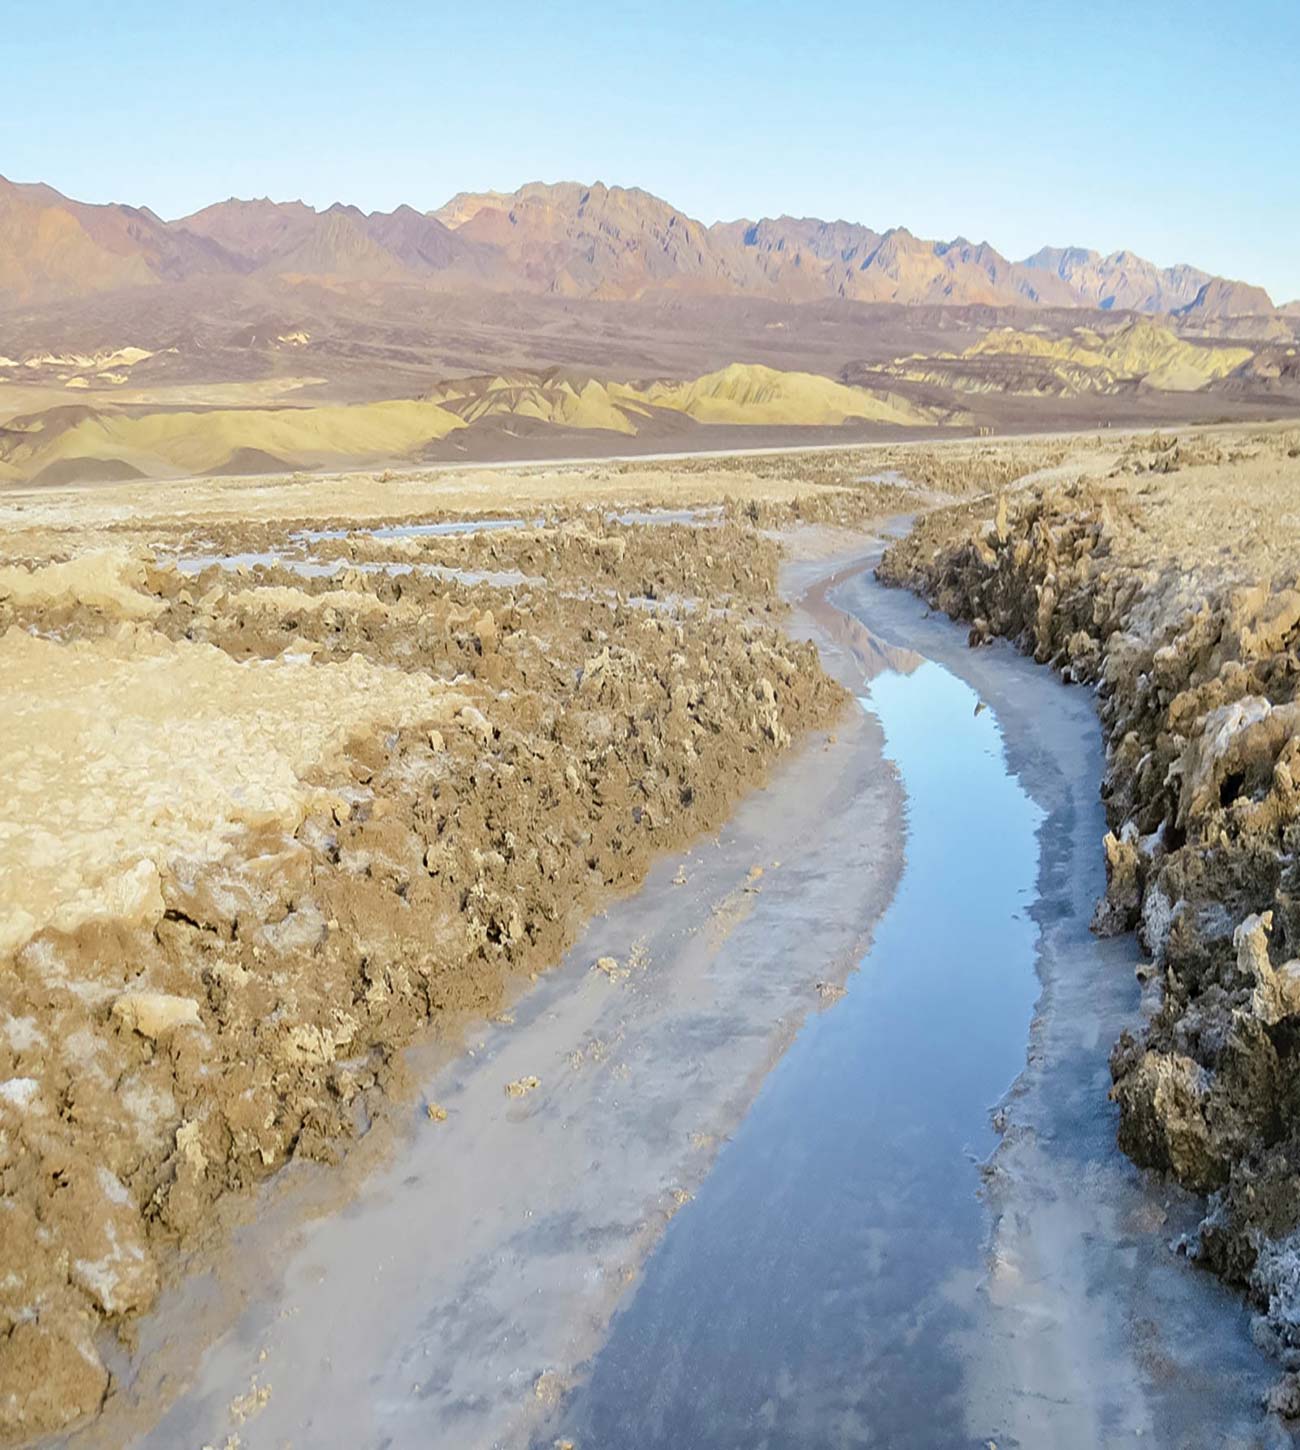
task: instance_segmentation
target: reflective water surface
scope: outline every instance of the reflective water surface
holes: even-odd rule
[[[996,1146],[989,1111],[1021,1071],[1037,985],[1034,965],[1037,929],[1025,910],[1034,898],[1042,814],[1008,770],[998,724],[969,686],[930,661],[911,672],[878,675],[863,706],[878,716],[908,798],[907,861],[900,887],[842,1001],[807,1021],[697,1195],[674,1219],[632,1299],[565,1413],[562,1433],[581,1445],[761,1447],[966,1444],[956,1336],[967,1322],[967,1297],[980,1266],[986,1223],[977,1195],[981,1163]]]

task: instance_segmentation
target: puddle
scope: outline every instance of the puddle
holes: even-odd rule
[[[898,890],[842,1002],[809,1020],[769,1078],[698,1194],[675,1218],[636,1292],[563,1416],[561,1434],[578,1444],[655,1446],[922,1445],[966,1444],[959,1337],[966,1325],[988,1225],[978,1198],[981,1164],[997,1145],[989,1112],[1021,1072],[1038,984],[1034,966],[1038,929],[1028,914],[1035,898],[1042,813],[1009,770],[997,721],[969,685],[928,660],[908,674],[881,673],[864,704],[879,720],[908,798],[907,860]]]

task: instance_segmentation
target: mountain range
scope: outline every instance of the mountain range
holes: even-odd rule
[[[253,276],[348,287],[396,284],[452,292],[518,293],[601,300],[660,299],[667,296],[740,296],[783,302],[850,301],[910,304],[1080,308],[1162,314],[1197,324],[1277,315],[1265,290],[1183,265],[1162,268],[1131,253],[1047,247],[1020,261],[1009,260],[986,242],[923,240],[901,226],[879,232],[857,223],[785,216],[705,225],[642,189],[571,183],[526,185],[514,192],[461,193],[435,211],[366,212],[340,203],[319,211],[303,203],[229,199],[169,222],[147,208],[80,203],[43,184],[14,184],[0,177],[0,306],[41,304],[129,288]]]

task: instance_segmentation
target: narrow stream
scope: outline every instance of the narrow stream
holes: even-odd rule
[[[910,673],[881,673],[862,704],[879,719],[908,800],[906,863],[899,889],[841,1003],[810,1019],[763,1089],[694,1201],[682,1209],[567,1414],[563,1433],[580,1445],[715,1446],[966,1444],[955,1334],[966,1322],[968,1284],[955,1271],[977,1269],[986,1227],[977,1194],[981,1163],[996,1145],[989,1112],[1023,1068],[1027,1034],[1038,987],[1034,966],[1037,928],[1026,912],[1034,897],[1043,814],[1009,771],[998,723],[970,686],[928,660]],[[915,1436],[918,1404],[925,1406],[924,1436]]]
[[[1176,1188],[1140,1174],[1117,1151],[1106,1061],[1111,1042],[1139,1016],[1133,940],[1098,941],[1087,926],[1102,887],[1101,737],[1090,699],[1004,645],[970,653],[962,629],[858,572],[833,592],[839,610],[923,655],[859,639],[857,660],[890,661],[861,703],[879,722],[907,803],[903,878],[843,999],[806,1021],[691,1201],[674,1218],[600,1350],[533,1445],[698,1450],[889,1447],[893,1450],[1094,1450],[1095,1446],[1256,1447],[1291,1445],[1289,1433],[1259,1407],[1275,1370],[1251,1341],[1248,1310],[1235,1294],[1173,1253],[1169,1242],[1195,1223],[1202,1208]]]

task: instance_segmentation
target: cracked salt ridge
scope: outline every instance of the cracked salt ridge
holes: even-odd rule
[[[400,576],[413,573],[468,585],[482,584],[498,588],[547,587],[547,580],[512,570],[497,571],[466,569],[446,565],[413,563],[405,561],[360,562],[342,559],[325,562],[296,559],[276,552],[195,556],[177,561],[178,572],[195,576],[214,564],[232,572],[242,567],[281,567],[302,577],[332,577],[344,570]],[[659,598],[632,596],[621,599],[627,606],[650,612],[671,613],[679,609],[693,610],[698,602],[685,596],[672,594]],[[612,601],[620,597],[616,589],[599,591],[558,591],[575,598],[607,598]]]
[[[546,520],[540,516],[531,520],[515,517],[474,520],[379,526],[374,528],[301,530],[289,536],[296,542],[314,542],[345,539],[354,534],[384,539],[461,535],[504,529],[544,528]],[[644,524],[706,524],[722,517],[722,506],[706,506],[698,509],[635,509],[608,512],[603,516],[607,522],[617,522],[625,525]]]
[[[329,577],[348,567],[364,572],[409,573],[413,571],[468,583],[486,583],[505,587],[546,582],[514,571],[469,571],[441,565],[404,562],[356,562],[343,559],[320,561],[312,557],[297,558],[285,550],[228,554],[205,553],[178,557],[174,562],[180,574],[195,575],[214,565],[230,571],[260,566],[285,568],[304,577]],[[498,518],[482,520],[384,526],[370,529],[301,529],[288,535],[293,544],[298,545],[345,539],[355,534],[380,539],[394,539],[462,535],[495,530],[545,527],[545,519]],[[692,510],[632,510],[605,513],[604,520],[625,525],[691,524],[700,527],[715,527],[722,522],[723,508],[711,506]]]
[[[1198,1212],[1187,1194],[1136,1172],[1117,1151],[1105,1056],[1115,1031],[1138,1010],[1132,941],[1096,941],[1087,926],[1101,884],[1100,736],[1089,698],[1001,646],[969,652],[957,627],[859,573],[835,591],[838,607],[943,662],[877,678],[869,705],[881,722],[909,802],[906,870],[896,895],[841,1005],[807,1023],[691,1203],[677,1215],[584,1380],[532,1444],[747,1447],[886,1445],[898,1450],[983,1446],[1277,1447],[1293,1442],[1260,1405],[1277,1372],[1251,1341],[1248,1316],[1220,1285],[1172,1253],[1169,1238]],[[989,1110],[1014,1078],[996,1113],[1008,1134],[995,1153]]]
[[[411,572],[411,563],[380,563],[356,564],[344,559],[322,562],[312,558],[300,559],[283,550],[227,554],[206,553],[179,557],[175,562],[180,573],[196,574],[214,565],[233,571],[243,567],[282,566],[306,577],[328,577],[347,566],[371,571]],[[529,528],[529,521],[522,518],[495,518],[480,520],[385,526],[369,529],[305,529],[292,532],[288,537],[293,545],[308,545],[320,542],[346,539],[353,534],[382,539],[464,535],[493,530]],[[434,571],[440,566],[421,566],[423,571]],[[530,526],[540,527],[543,521],[537,518]]]
[[[522,518],[490,518],[490,519],[382,526],[368,529],[333,528],[317,530],[307,529],[294,532],[289,536],[296,542],[312,543],[321,541],[346,539],[353,534],[384,539],[471,534],[493,530],[541,527],[543,521],[537,518],[531,522]]]
[[[322,562],[311,558],[299,559],[278,551],[226,555],[198,555],[178,560],[175,565],[181,574],[195,575],[214,565],[229,571],[259,566],[280,567],[304,577],[333,577],[346,569],[364,573],[387,573],[395,576],[414,573],[470,584],[487,584],[497,587],[544,586],[545,580],[516,571],[495,571],[460,569],[453,566],[414,563],[407,561],[356,561],[341,559]]]
[[[679,1214],[559,1429],[579,1445],[941,1444],[937,1429],[962,1422],[961,1373],[954,1333],[967,1317],[948,1290],[955,1269],[977,1269],[987,1228],[977,1196],[981,1163],[997,1144],[988,1113],[1020,1072],[1037,986],[1033,962],[1037,930],[1025,909],[1034,897],[1041,812],[1007,770],[999,728],[968,685],[927,661],[909,674],[881,673],[862,704],[879,719],[908,798],[907,859],[899,889],[840,1005],[809,1020],[772,1074],[693,1203]],[[997,850],[989,850],[988,821],[998,821]]]

